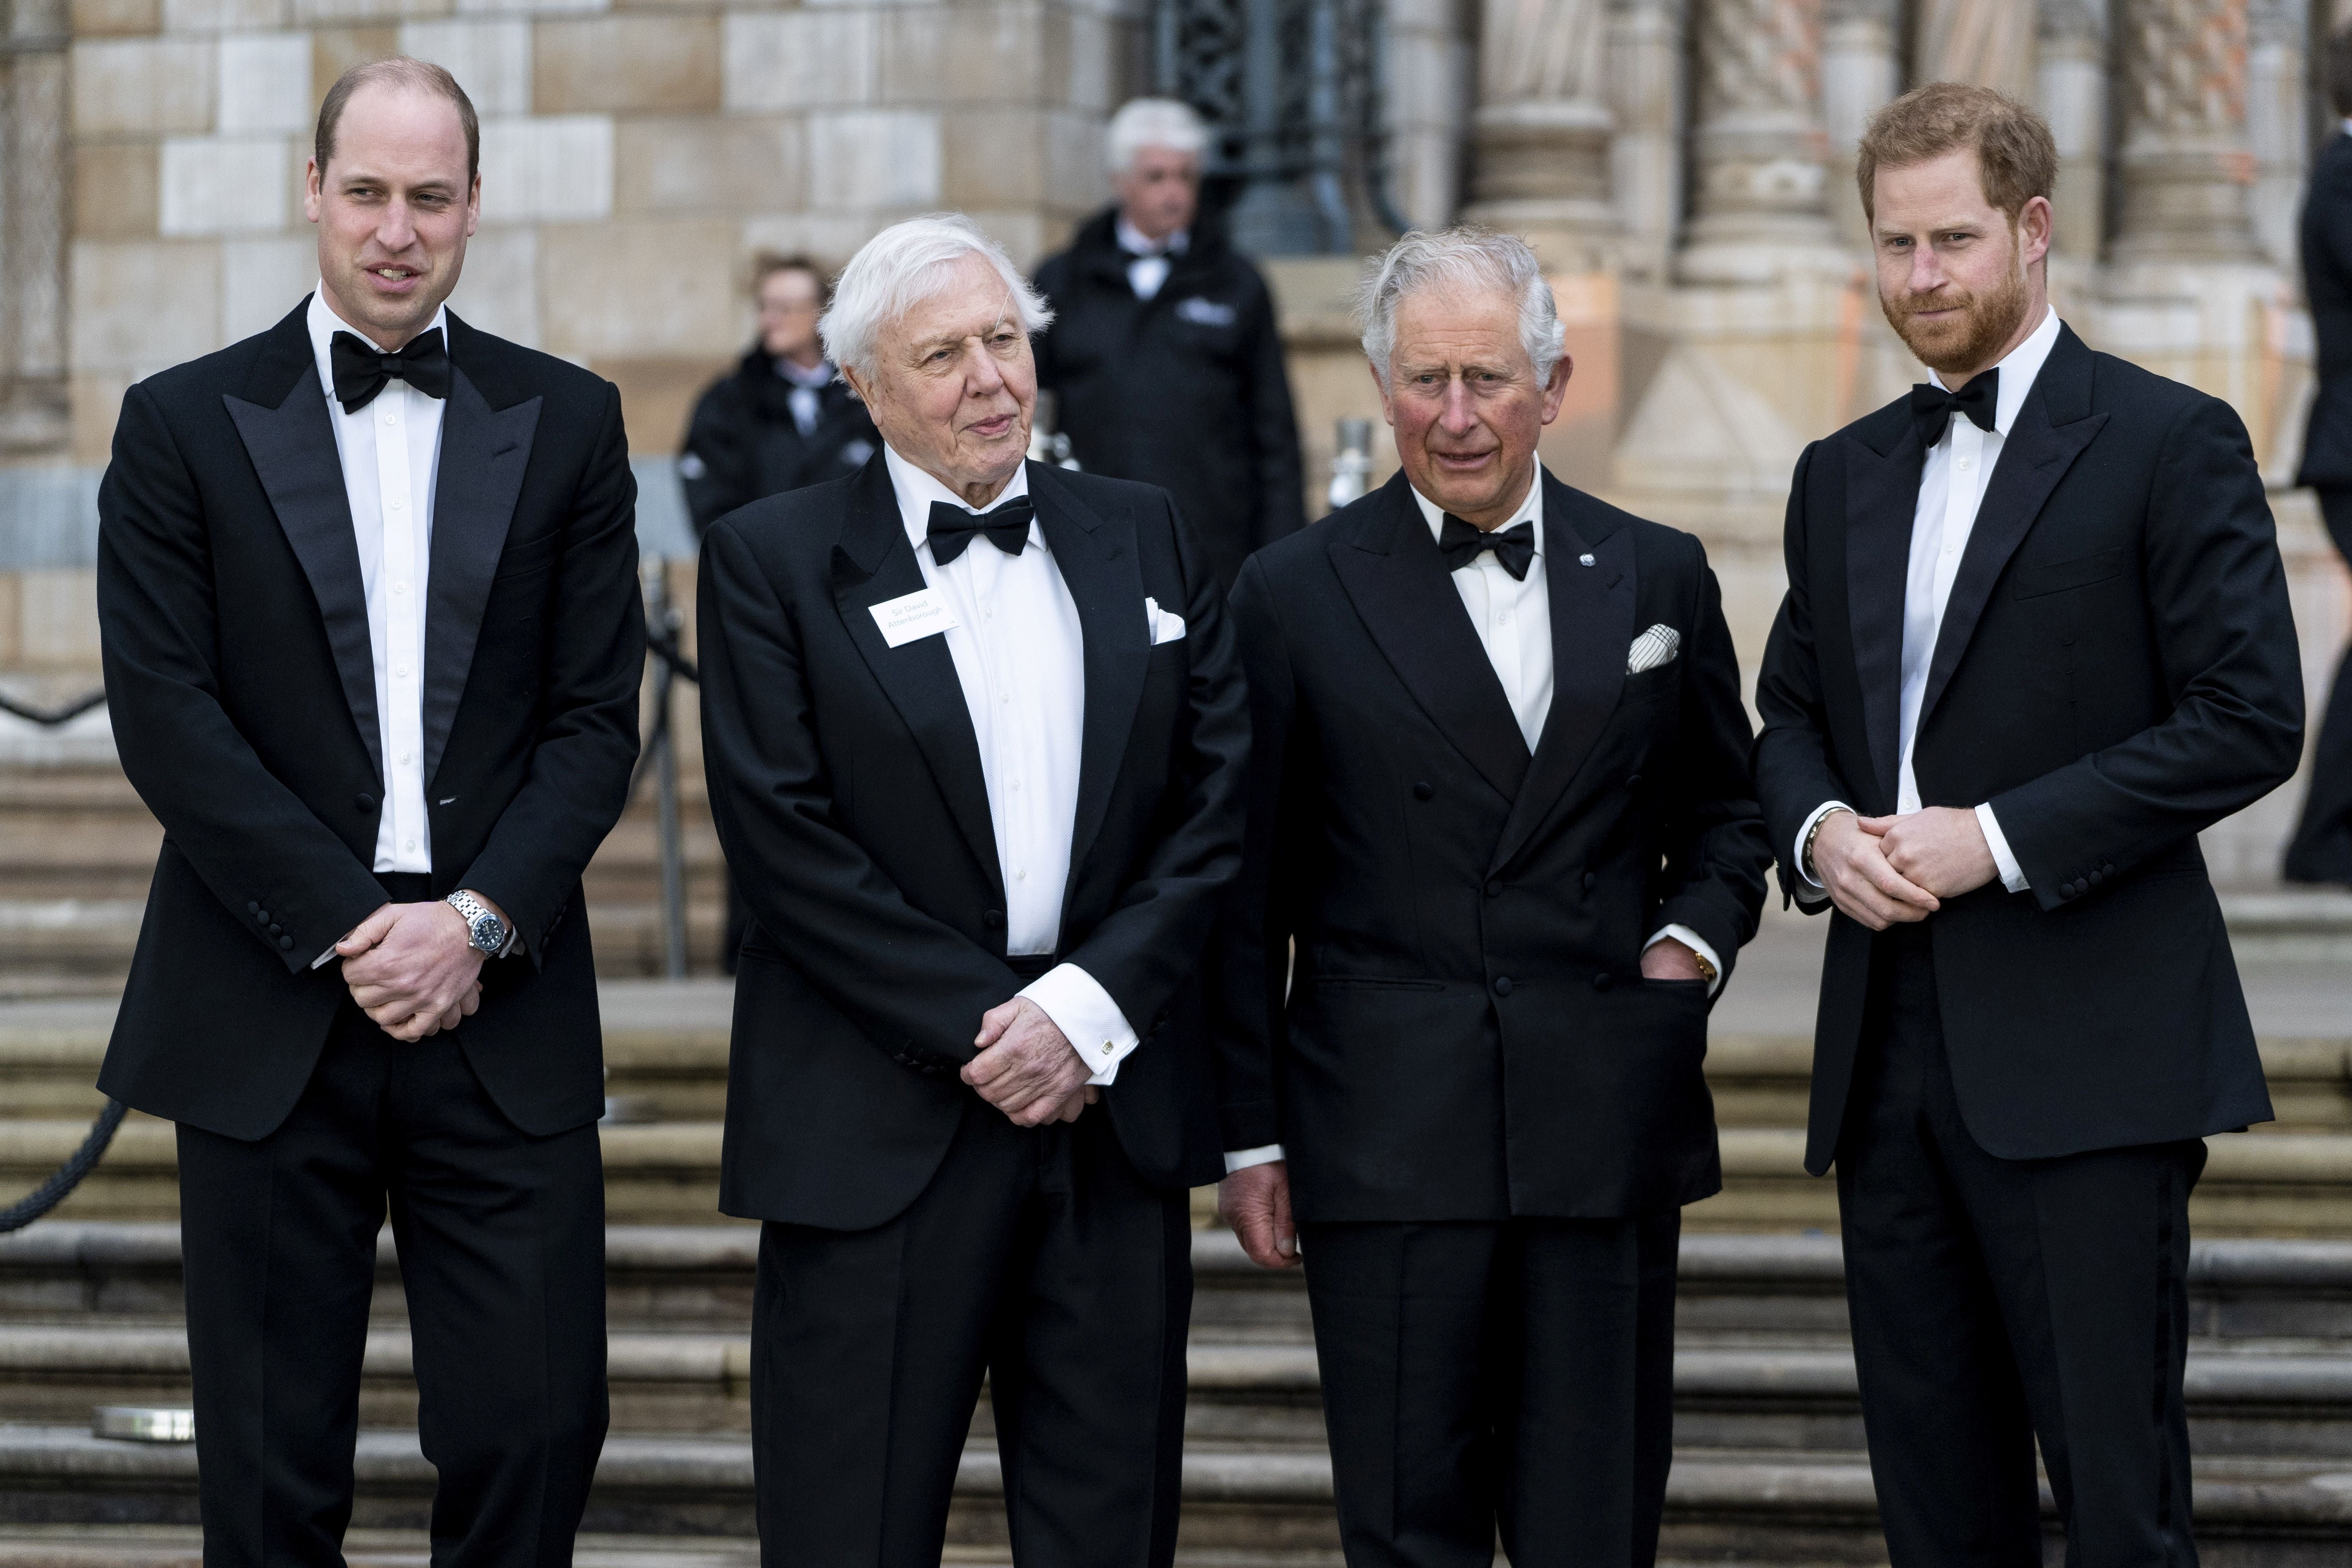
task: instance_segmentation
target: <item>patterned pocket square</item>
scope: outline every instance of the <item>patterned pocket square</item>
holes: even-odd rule
[[[1662,666],[1677,656],[1680,639],[1679,632],[1663,623],[1657,623],[1643,632],[1630,646],[1626,672],[1629,676]]]

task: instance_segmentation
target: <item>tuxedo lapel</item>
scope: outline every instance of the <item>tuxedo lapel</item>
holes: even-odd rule
[[[922,752],[950,811],[1002,903],[1002,871],[977,739],[953,660],[942,633],[921,637],[891,648],[871,612],[872,607],[926,588],[919,563],[908,539],[883,455],[878,450],[850,484],[845,518],[832,558],[834,596],[846,631]]]
[[[274,329],[245,389],[263,402],[224,393],[222,397],[278,522],[313,591],[352,720],[379,779],[384,778],[365,590],[337,442],[305,323],[307,300]]]
[[[421,710],[425,779],[433,780],[467,685],[484,612],[531,451],[543,398],[533,397],[505,409],[493,411],[459,361],[467,339],[457,336],[448,393],[444,407],[433,517]],[[460,325],[450,318],[453,338]]]
[[[1873,810],[1892,810],[1896,794],[1904,622],[1909,549],[1925,456],[1915,428],[1906,417],[1891,449],[1882,452],[1860,437],[1845,441],[1845,472],[1847,596],[1856,671],[1862,694],[1864,725],[1877,796],[1864,804]]]
[[[1078,613],[1082,632],[1085,693],[1079,780],[1072,834],[1069,886],[1074,888],[1101,824],[1124,757],[1140,698],[1150,647],[1131,519],[1104,519],[1081,504],[1050,467],[1032,463],[1029,466],[1031,494],[1038,523]]]
[[[1577,774],[1614,711],[1624,683],[1628,653],[1634,634],[1636,585],[1634,540],[1631,529],[1610,529],[1607,515],[1592,501],[1546,475],[1544,484],[1545,567],[1553,658],[1553,698],[1528,770],[1508,816],[1491,865],[1499,870],[1524,846]]]
[[[1529,750],[1505,694],[1457,593],[1407,481],[1401,473],[1381,490],[1352,537],[1335,539],[1328,548],[1335,570],[1368,631],[1403,685],[1433,724],[1507,800],[1517,797],[1530,765]]]
[[[2107,414],[2089,412],[2092,352],[2070,329],[2062,327],[2060,336],[2019,411],[1985,490],[1944,612],[1927,674],[1917,725],[1922,733],[1969,643],[2007,562],[2029,532],[2055,486],[2106,422]]]

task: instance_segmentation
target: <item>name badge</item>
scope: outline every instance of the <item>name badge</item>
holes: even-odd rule
[[[887,645],[894,649],[910,642],[942,632],[961,624],[948,605],[933,590],[926,589],[871,606],[871,612]]]

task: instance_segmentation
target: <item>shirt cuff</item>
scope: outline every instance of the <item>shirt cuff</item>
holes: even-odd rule
[[[1670,939],[1680,942],[1697,955],[1710,967],[1714,977],[1707,986],[1710,998],[1720,989],[1725,978],[1725,967],[1716,950],[1702,937],[1691,928],[1680,924],[1670,924],[1654,934],[1644,945],[1643,953],[1660,942]]]
[[[323,967],[337,956],[336,946],[331,946],[316,957],[310,966],[310,970],[316,970]]]
[[[1977,805],[1975,814],[1995,862],[2005,889],[2013,894],[2030,890],[2030,883],[2015,857],[1989,802]]]
[[[1223,1158],[1227,1176],[1255,1166],[1283,1161],[1286,1157],[1283,1146],[1277,1143],[1246,1150],[1224,1152]]]
[[[1089,1084],[1108,1085],[1115,1082],[1118,1065],[1139,1043],[1138,1036],[1108,993],[1082,967],[1063,962],[1016,994],[1033,1000],[1052,1020],[1093,1071]]]
[[[1792,845],[1791,865],[1798,874],[1800,902],[1809,904],[1819,904],[1826,894],[1825,885],[1815,877],[1805,858],[1804,850],[1818,823],[1832,811],[1843,810],[1850,811],[1854,809],[1843,801],[1832,800],[1816,808],[1801,825]]]

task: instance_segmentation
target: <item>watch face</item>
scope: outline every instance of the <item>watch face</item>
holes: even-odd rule
[[[474,946],[484,952],[494,953],[504,944],[506,934],[503,924],[497,915],[486,913],[475,918],[470,926],[471,939]]]

